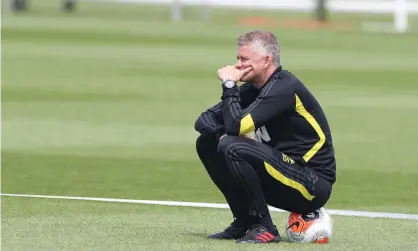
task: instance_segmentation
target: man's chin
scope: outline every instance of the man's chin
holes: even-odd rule
[[[243,77],[241,80],[241,82],[247,82],[245,83],[252,82],[253,82],[253,78],[249,77]]]

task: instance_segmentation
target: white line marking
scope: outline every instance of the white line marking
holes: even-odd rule
[[[110,202],[124,203],[147,204],[154,205],[177,206],[206,208],[228,209],[230,207],[226,204],[212,203],[186,202],[170,201],[140,200],[130,199],[102,198],[88,197],[57,196],[41,195],[19,194],[13,194],[1,193],[0,196],[13,197],[37,198],[52,199],[77,200],[89,201]],[[337,210],[327,209],[331,215],[354,216],[362,217],[377,218],[405,219],[414,220],[418,220],[418,214],[404,214],[396,213],[374,212],[361,211],[343,210]],[[276,208],[269,207],[271,211],[276,212],[286,212]]]

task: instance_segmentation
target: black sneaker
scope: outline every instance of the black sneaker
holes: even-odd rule
[[[246,233],[248,231],[248,227],[246,227],[235,220],[235,221],[231,223],[231,225],[221,232],[214,233],[208,236],[208,238],[213,239],[219,239],[230,240],[242,238]]]
[[[246,234],[245,236],[241,238],[236,241],[238,243],[277,243],[281,241],[281,238],[278,231],[277,230],[276,226],[274,226],[274,231],[269,231],[265,226],[259,225],[255,225],[251,227],[251,228]]]

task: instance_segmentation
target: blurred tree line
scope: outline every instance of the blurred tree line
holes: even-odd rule
[[[315,19],[319,21],[327,21],[327,17],[326,2],[328,0],[316,0],[317,4],[316,5],[315,15]],[[28,9],[28,4],[29,0],[9,0],[11,10],[19,12],[20,11],[24,11]],[[77,0],[63,0],[63,10],[66,11],[73,11],[75,7],[76,1]]]
[[[9,5],[12,11],[21,12],[21,11],[25,11],[29,9],[29,0],[9,0]],[[76,4],[76,0],[63,0],[63,4],[62,6],[64,11],[70,11],[74,10],[75,4]]]

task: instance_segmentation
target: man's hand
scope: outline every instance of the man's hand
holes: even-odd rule
[[[228,65],[218,70],[218,78],[222,81],[226,80],[224,79],[229,79],[234,81],[236,82],[241,80],[243,76],[250,72],[252,69],[252,67],[248,67],[244,69],[241,70],[239,69],[235,66]]]

